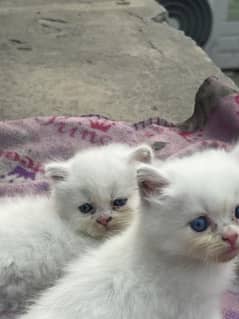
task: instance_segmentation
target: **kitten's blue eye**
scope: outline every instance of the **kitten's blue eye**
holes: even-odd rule
[[[190,222],[190,225],[193,230],[197,232],[202,232],[206,230],[209,226],[209,222],[208,220],[205,216],[201,216],[195,219]]]
[[[235,209],[235,216],[238,220],[239,218],[239,207],[238,205]]]
[[[78,208],[81,212],[85,214],[89,213],[93,213],[94,212],[94,208],[92,204],[88,203],[84,203],[84,204],[78,207]]]
[[[121,207],[125,205],[126,204],[128,199],[126,198],[118,198],[114,200],[112,204],[113,204],[114,207]]]

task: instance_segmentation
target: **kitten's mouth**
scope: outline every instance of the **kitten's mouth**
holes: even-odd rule
[[[221,255],[220,256],[219,261],[222,262],[226,262],[231,260],[237,256],[239,255],[239,247],[234,247],[236,248],[231,248],[226,251],[226,252]]]
[[[107,224],[103,224],[99,222],[97,222],[97,223],[101,230],[102,229],[106,231],[110,230],[111,229],[111,225]]]

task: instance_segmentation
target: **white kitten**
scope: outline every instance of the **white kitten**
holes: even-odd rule
[[[0,315],[2,319],[5,314],[8,319],[16,313],[22,312],[28,299],[34,297],[38,291],[51,285],[62,273],[63,266],[75,256],[83,253],[86,249],[97,245],[102,241],[97,239],[103,239],[125,229],[131,221],[138,203],[135,162],[138,161],[149,162],[152,157],[152,150],[145,145],[134,148],[124,145],[112,144],[107,146],[88,149],[79,153],[69,160],[64,162],[56,162],[46,165],[46,173],[52,181],[53,191],[50,197],[5,198],[0,200]]]
[[[115,234],[130,223],[137,205],[138,195],[136,190],[135,171],[134,167],[136,162],[151,162],[153,156],[151,147],[144,145],[134,148],[121,144],[110,144],[110,145],[102,147],[88,149],[81,152],[68,161],[61,163],[54,163],[46,165],[46,173],[52,180],[55,186],[53,193],[53,201],[55,205],[55,209],[59,215],[68,225],[74,232],[88,235],[99,238]]]
[[[220,306],[220,298],[222,293],[228,286],[233,275],[234,257],[239,253],[239,178],[238,155],[220,150],[211,150],[184,158],[173,160],[160,164],[159,168],[145,165],[138,170],[138,181],[142,198],[140,213],[127,231],[113,238],[96,251],[90,253],[72,264],[67,275],[59,281],[57,285],[46,292],[22,319],[143,319],[147,318],[154,319],[221,319]]]

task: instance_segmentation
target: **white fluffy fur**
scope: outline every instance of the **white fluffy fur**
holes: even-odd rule
[[[56,162],[46,165],[46,173],[52,181],[53,190],[50,197],[38,197],[30,196],[23,198],[6,198],[0,200],[0,317],[11,318],[11,314],[22,312],[29,298],[35,297],[37,292],[53,284],[56,279],[62,274],[63,268],[67,262],[77,255],[81,254],[90,247],[97,246],[100,242],[98,238],[103,239],[126,228],[127,224],[130,223],[137,204],[136,177],[135,161],[142,161],[149,162],[152,157],[152,150],[147,146],[141,146],[134,148],[118,144],[112,144],[107,146],[88,149],[77,154],[70,160],[63,162]],[[97,208],[95,215],[82,215],[78,208],[83,202],[93,201]],[[128,197],[128,203],[117,212],[110,207],[110,201],[115,197]],[[112,214],[112,221],[105,227],[95,222],[95,217],[103,213]]]
[[[211,150],[185,158],[172,160],[155,168],[146,165],[138,170],[138,181],[141,191],[142,203],[139,218],[129,227],[127,231],[111,239],[97,250],[90,253],[72,264],[67,275],[59,281],[57,285],[45,293],[22,319],[140,319],[202,319],[206,318],[215,319],[221,318],[219,301],[222,293],[228,286],[233,275],[233,266],[234,260],[229,258],[229,246],[222,238],[222,233],[226,231],[228,227],[239,233],[238,224],[234,217],[234,210],[239,202],[239,168],[237,154],[228,154],[220,150]],[[205,214],[211,219],[211,226],[205,232],[197,233],[190,228],[189,223],[195,218]],[[235,244],[239,249],[239,241]]]

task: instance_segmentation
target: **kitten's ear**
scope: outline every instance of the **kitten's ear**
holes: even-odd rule
[[[49,178],[55,183],[57,183],[66,180],[66,179],[68,175],[68,169],[65,164],[58,162],[54,162],[45,165],[45,175]]]
[[[161,195],[166,187],[170,184],[169,183],[168,179],[161,174],[157,169],[151,166],[145,166],[147,165],[143,166],[142,166],[137,169],[137,181],[139,186],[141,197],[146,199],[154,195]]]
[[[139,162],[147,163],[151,163],[154,156],[153,149],[149,146],[145,144],[141,145],[140,145],[133,149],[133,150],[130,155],[130,162],[138,161]]]

